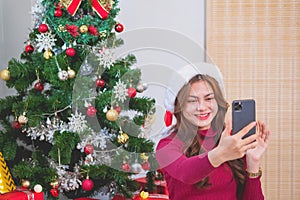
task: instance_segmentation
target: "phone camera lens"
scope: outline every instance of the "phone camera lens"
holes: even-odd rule
[[[234,103],[234,111],[241,111],[242,109],[242,103],[239,101],[238,101]]]

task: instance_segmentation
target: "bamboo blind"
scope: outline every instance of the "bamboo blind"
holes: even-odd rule
[[[270,143],[262,164],[263,173],[262,184],[266,200],[300,200],[300,99],[299,89],[300,77],[300,0],[207,0],[207,30],[206,37],[207,54],[214,64],[218,65],[224,77],[226,92],[226,96],[229,101],[236,98],[255,98],[257,105],[257,118],[267,123],[272,133]]]

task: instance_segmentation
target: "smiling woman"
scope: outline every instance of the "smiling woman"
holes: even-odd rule
[[[196,79],[196,83],[192,80],[191,79],[192,84],[187,86],[190,86],[187,99],[187,101],[183,107],[184,107],[182,111],[184,117],[196,126],[197,126],[202,130],[209,129],[211,124],[211,122],[216,115],[218,111],[218,107],[217,102],[214,97],[214,93],[212,87],[205,81],[204,76],[200,75],[196,76],[192,79]]]
[[[176,94],[175,98],[167,98],[174,106],[173,113],[176,119],[176,123],[168,130],[168,136],[160,140],[157,147],[156,156],[158,162],[166,179],[170,200],[175,200],[184,199],[189,200],[206,199],[215,200],[219,199],[230,200],[247,200],[253,199],[260,200],[264,199],[260,179],[261,175],[260,166],[260,161],[268,145],[268,139],[270,132],[266,129],[265,124],[258,122],[253,122],[249,124],[236,134],[231,136],[231,121],[227,122],[225,127],[225,116],[228,108],[228,104],[223,95],[222,88],[222,78],[216,66],[205,63],[201,63],[196,66],[187,65],[177,73],[184,77],[185,82]],[[257,124],[256,134],[243,139],[243,136]]]

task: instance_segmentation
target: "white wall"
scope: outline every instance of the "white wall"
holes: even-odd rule
[[[204,53],[205,35],[205,0],[190,0],[186,1],[172,0],[121,0],[120,5],[121,11],[118,19],[125,27],[124,32],[119,36],[124,40],[125,44],[122,48],[121,53],[130,52],[134,53],[137,58],[137,66],[142,69],[142,81],[148,84],[148,89],[142,94],[156,98],[156,119],[149,132],[153,139],[157,139],[157,134],[160,134],[161,130],[164,126],[163,117],[165,111],[163,103],[164,98],[165,88],[170,86],[170,75],[180,67],[192,62],[199,62],[204,60],[205,52]]]
[[[141,68],[143,74],[142,78],[143,82],[148,84],[148,89],[142,94],[157,98],[157,107],[156,120],[151,130],[151,134],[157,134],[163,126],[163,116],[164,110],[163,106],[164,90],[168,85],[168,79],[171,73],[178,68],[190,62],[198,62],[204,60],[205,16],[205,0],[190,0],[186,1],[172,0],[120,0],[119,5],[121,9],[120,14],[117,19],[124,25],[125,29],[119,36],[124,40],[125,45],[117,51],[117,56],[125,55],[128,53],[134,53],[138,59],[137,66]],[[18,58],[25,47],[24,43],[28,37],[31,24],[31,0],[0,0],[0,68],[3,69],[7,66],[7,62],[13,57]],[[14,90],[8,90],[5,85],[4,81],[0,80],[0,97],[7,95],[12,94]]]
[[[0,70],[6,68],[8,61],[12,58],[19,58],[25,47],[24,43],[28,37],[29,32],[30,33],[29,29],[31,25],[31,13],[30,15],[31,7],[31,0],[0,0]],[[0,98],[13,93],[15,91],[12,89],[8,90],[6,86],[4,81],[0,78]]]

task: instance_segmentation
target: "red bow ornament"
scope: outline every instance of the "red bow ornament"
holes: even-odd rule
[[[101,2],[98,0],[91,0],[92,7],[94,11],[98,14],[100,18],[105,19],[107,19],[109,14],[109,9],[111,5],[110,0],[109,1],[105,0],[101,0]],[[78,9],[82,1],[83,0],[61,0],[61,3],[66,7],[68,12],[73,16],[74,16]],[[105,3],[102,3],[103,2]]]

